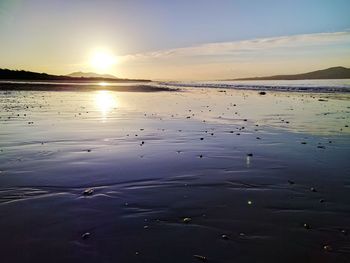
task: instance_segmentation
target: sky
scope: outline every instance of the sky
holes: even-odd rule
[[[21,69],[58,74],[68,74],[75,71],[82,71],[113,74],[118,77],[133,78],[184,80],[209,80],[281,74],[293,74],[335,66],[343,66],[350,67],[350,0],[239,0],[223,1],[217,0],[168,1],[162,0],[98,0],[0,0],[0,68]]]

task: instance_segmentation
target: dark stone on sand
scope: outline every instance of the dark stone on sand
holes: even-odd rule
[[[247,155],[248,157],[252,157],[254,155],[252,153],[248,153]]]
[[[342,228],[341,232],[343,235],[347,235],[348,234],[347,230],[343,229]]]
[[[322,145],[318,145],[317,148],[321,149],[325,149],[326,147]]]
[[[324,199],[320,199],[319,201],[320,203],[324,203],[326,201]]]
[[[260,94],[258,95],[266,95],[266,92],[262,91],[258,93]]]
[[[310,191],[314,192],[318,192],[317,191],[313,186],[312,188],[311,186]]]
[[[305,141],[301,142],[301,144],[307,144],[307,142],[303,142]]]
[[[206,262],[207,260],[208,259],[204,256],[200,255],[194,255],[195,258],[203,262]]]
[[[89,188],[85,190],[84,189],[83,195],[89,196],[93,194],[94,193],[94,189],[93,188]]]
[[[261,138],[260,137],[256,137],[256,139],[260,140]]]
[[[189,223],[193,220],[192,219],[188,217],[184,217],[186,218],[183,218],[182,222],[183,220],[183,223]]]
[[[303,223],[303,227],[306,229],[311,229],[311,226],[310,225],[305,223],[304,225]]]
[[[222,237],[222,239],[228,240],[229,239],[227,235],[224,234],[220,237]]]
[[[329,252],[333,251],[333,249],[330,245],[326,244],[328,245],[324,245],[323,248],[324,251]]]
[[[288,180],[288,183],[291,184],[295,184],[295,182],[291,180]]]
[[[84,240],[89,238],[91,234],[89,232],[85,232],[87,233],[82,234],[81,238],[84,239]]]
[[[200,138],[200,140],[204,140],[204,138]]]

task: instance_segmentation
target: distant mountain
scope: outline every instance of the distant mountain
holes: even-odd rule
[[[317,79],[350,79],[350,70],[349,68],[341,67],[332,67],[330,68],[301,74],[289,75],[279,75],[263,77],[244,78],[234,79],[235,80],[296,80]]]
[[[111,75],[101,75],[93,73],[87,73],[77,72],[71,74],[94,74],[89,76],[88,75],[80,77],[79,75],[74,76],[54,75],[49,74],[45,73],[40,73],[21,70],[0,69],[0,80],[44,80],[67,81],[112,81],[117,82],[115,81],[122,82],[147,82],[151,80],[137,79],[125,79],[117,78]]]
[[[73,72],[73,73],[66,75],[70,77],[87,78],[105,78],[116,79],[118,78],[114,76],[109,74],[99,74],[91,72]]]

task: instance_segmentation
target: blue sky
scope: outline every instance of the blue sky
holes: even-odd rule
[[[184,48],[221,42],[235,42],[239,41],[321,33],[347,32],[350,28],[350,1],[340,0],[311,0],[307,1],[295,0],[274,0],[188,1],[164,1],[157,0],[131,1],[51,0],[0,0],[0,58],[0,67],[21,68],[64,74],[72,70],[89,70],[89,66],[84,65],[93,49],[97,47],[107,48],[114,54],[123,58],[138,54]],[[139,67],[132,73],[131,65],[126,62],[109,69],[107,73],[123,74],[127,77],[156,77],[156,73],[142,73],[142,63],[132,67]],[[342,42],[319,49],[319,56],[337,54],[339,58],[349,56],[349,42]],[[188,54],[188,60],[183,60],[180,65],[204,62],[202,66],[207,64],[204,56],[194,62]],[[245,72],[244,75],[264,73],[277,73],[276,69],[265,72]],[[153,60],[152,65],[144,65],[157,71],[157,61]],[[310,63],[310,69],[321,65],[318,60],[313,67]],[[212,78],[222,77],[220,73]],[[216,70],[220,61],[216,60]],[[172,74],[166,74],[168,79]],[[266,57],[267,63],[270,57]],[[285,71],[291,68],[287,66]]]

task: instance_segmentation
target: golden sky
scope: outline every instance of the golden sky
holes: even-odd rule
[[[336,66],[350,67],[350,20],[348,14],[350,2],[341,0],[327,1],[268,1],[263,4],[259,0],[247,1],[199,1],[115,1],[103,0],[99,1],[37,0],[1,0],[0,5],[0,68],[21,69],[58,74],[67,74],[78,71],[105,73],[124,78],[135,78],[185,80],[208,80],[237,78],[241,77],[299,73]]]

